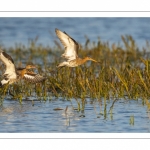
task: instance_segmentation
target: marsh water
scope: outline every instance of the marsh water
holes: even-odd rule
[[[125,132],[123,133],[138,132],[150,132],[150,112],[148,112],[146,106],[143,106],[140,101],[132,101],[120,100],[116,102],[111,112],[109,112],[112,102],[112,101],[107,102],[106,114],[104,114],[104,109],[100,106],[98,102],[91,103],[88,98],[86,104],[84,111],[77,111],[77,105],[75,100],[70,101],[66,101],[62,99],[53,98],[51,101],[42,102],[38,101],[34,101],[27,100],[23,101],[21,105],[18,101],[5,99],[0,109],[0,126],[1,124],[0,132],[4,132],[8,133],[12,132],[19,133],[21,132],[26,133],[30,133],[34,132],[41,133],[52,133],[50,132],[57,133],[67,133],[71,132],[80,133],[92,132],[97,133],[97,132],[110,133],[120,133]]]
[[[30,38],[31,39],[35,39],[38,35],[38,39],[37,43],[45,46],[49,46],[53,47],[54,45],[54,40],[58,40],[55,33],[55,28],[57,28],[68,33],[71,36],[77,41],[82,44],[84,44],[86,40],[85,36],[86,36],[92,41],[97,41],[97,40],[99,36],[102,41],[107,41],[111,44],[112,43],[121,43],[121,35],[131,35],[135,40],[138,47],[141,47],[145,45],[146,41],[150,41],[150,36],[149,32],[150,28],[149,23],[150,25],[150,18],[133,18],[135,17],[129,18],[95,18],[89,17],[81,18],[83,17],[75,18],[77,17],[71,18],[68,17],[64,18],[55,17],[47,18],[38,18],[40,17],[32,18],[33,17],[28,18],[22,17],[24,18],[15,18],[3,17],[5,18],[0,18],[0,45],[7,47],[15,46],[15,44],[19,44],[20,43],[28,46]]]
[[[72,132],[81,133],[93,132],[98,133],[102,132],[106,133],[127,132],[127,133],[134,132],[150,132],[150,115],[145,105],[143,105],[142,100],[131,100],[121,99],[116,101],[111,111],[109,111],[112,104],[113,100],[106,101],[107,107],[104,107],[104,99],[100,102],[96,100],[92,101],[88,97],[86,100],[85,111],[77,111],[77,104],[75,99],[70,100],[66,100],[62,98],[58,98],[52,97],[51,100],[43,101],[39,101],[35,98],[30,98],[21,102],[9,98],[5,98],[0,108],[0,132],[6,132],[4,133],[13,132],[18,133],[22,132],[27,133],[38,132],[42,133],[44,132],[49,133],[53,132],[56,133]],[[29,39],[33,39],[38,36],[37,44],[53,47],[54,45],[54,40],[57,40],[54,30],[57,28],[65,31],[82,44],[84,44],[86,39],[85,34],[92,41],[96,41],[99,36],[102,41],[108,41],[111,43],[120,43],[121,41],[120,35],[131,35],[135,40],[137,45],[140,47],[144,46],[146,42],[150,40],[150,33],[149,35],[150,27],[150,18],[57,18],[0,18],[0,43],[2,48],[14,47],[16,43],[21,43],[28,46]]]

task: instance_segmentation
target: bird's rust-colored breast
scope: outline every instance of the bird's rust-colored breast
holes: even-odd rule
[[[24,74],[26,73],[26,69],[24,68],[18,68],[17,71],[18,76],[22,78],[23,78]]]

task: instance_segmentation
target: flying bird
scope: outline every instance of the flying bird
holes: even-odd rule
[[[5,52],[0,49],[0,60],[4,63],[5,67],[5,71],[3,75],[3,79],[1,80],[0,85],[1,87],[6,84],[11,84],[21,79],[24,79],[28,81],[28,82],[35,83],[41,82],[45,80],[45,77],[44,77],[29,70],[29,69],[36,68],[36,66],[32,65],[28,65],[24,68],[16,68],[13,60],[12,57]]]
[[[79,45],[76,41],[65,32],[63,32],[57,29],[55,29],[56,34],[61,42],[65,49],[64,55],[63,53],[61,56],[62,57],[63,57],[68,61],[65,61],[61,63],[56,67],[59,68],[66,66],[71,67],[75,67],[83,64],[87,61],[90,60],[95,62],[99,62],[89,57],[82,58],[84,59],[78,57],[78,51],[80,46]]]

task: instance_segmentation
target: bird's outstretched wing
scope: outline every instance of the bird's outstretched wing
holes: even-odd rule
[[[63,32],[57,29],[55,29],[56,34],[65,48],[65,51],[63,55],[62,53],[62,57],[66,58],[68,61],[76,59],[78,56],[78,54],[79,44],[65,32]]]
[[[23,79],[24,79],[29,82],[34,83],[38,83],[44,81],[46,78],[38,74],[31,72],[27,72],[29,73],[25,73]]]
[[[9,78],[12,79],[16,79],[17,78],[16,71],[15,67],[14,62],[11,56],[10,56],[6,53],[4,51],[0,50],[0,59],[4,64],[6,68],[4,73],[3,76],[7,76],[8,80]]]

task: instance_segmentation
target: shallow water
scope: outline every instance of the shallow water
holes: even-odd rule
[[[150,132],[150,114],[147,110],[146,106],[143,106],[140,101],[130,100],[132,101],[121,100],[117,101],[114,105],[112,113],[109,113],[110,106],[112,105],[112,100],[107,102],[107,115],[104,114],[104,110],[103,101],[101,105],[94,100],[92,104],[91,101],[87,99],[87,103],[86,103],[84,112],[78,111],[74,108],[77,108],[77,104],[75,100],[68,101],[61,99],[56,99],[54,98],[50,101],[42,102],[38,101],[34,101],[34,106],[32,101],[28,101],[24,100],[20,105],[19,101],[11,100],[4,100],[3,105],[0,109],[0,126],[1,124],[0,132],[9,133],[13,132],[18,133],[22,132],[23,133],[31,133],[35,132],[40,133],[74,133],[72,132],[79,133],[85,133],[89,132],[98,133],[121,133],[126,132],[130,133],[134,132],[139,133]],[[130,118],[134,116],[134,123],[130,123]],[[60,108],[63,110],[54,110]],[[67,112],[65,110],[68,105]]]
[[[130,17],[122,18],[116,17],[112,18],[98,17],[100,18],[93,17],[93,18],[87,17],[83,18],[81,17],[76,18],[76,17],[72,18],[66,17],[67,18],[52,17],[42,18],[38,17],[34,18],[28,18],[24,17],[20,18],[8,18],[2,18],[1,16],[0,21],[0,44],[4,47],[10,47],[15,45],[15,43],[21,43],[27,46],[29,43],[29,39],[35,39],[38,35],[38,39],[37,43],[40,44],[47,46],[47,45],[53,47],[54,45],[54,40],[58,40],[55,33],[55,28],[57,28],[63,31],[65,31],[77,41],[82,44],[84,44],[86,39],[84,35],[88,36],[91,41],[97,41],[98,37],[100,37],[102,41],[106,42],[107,41],[112,44],[113,43],[121,43],[121,35],[131,35],[136,42],[136,44],[140,47],[145,46],[146,40],[149,41],[150,39],[150,35],[148,31],[150,31],[150,18],[139,18]]]

